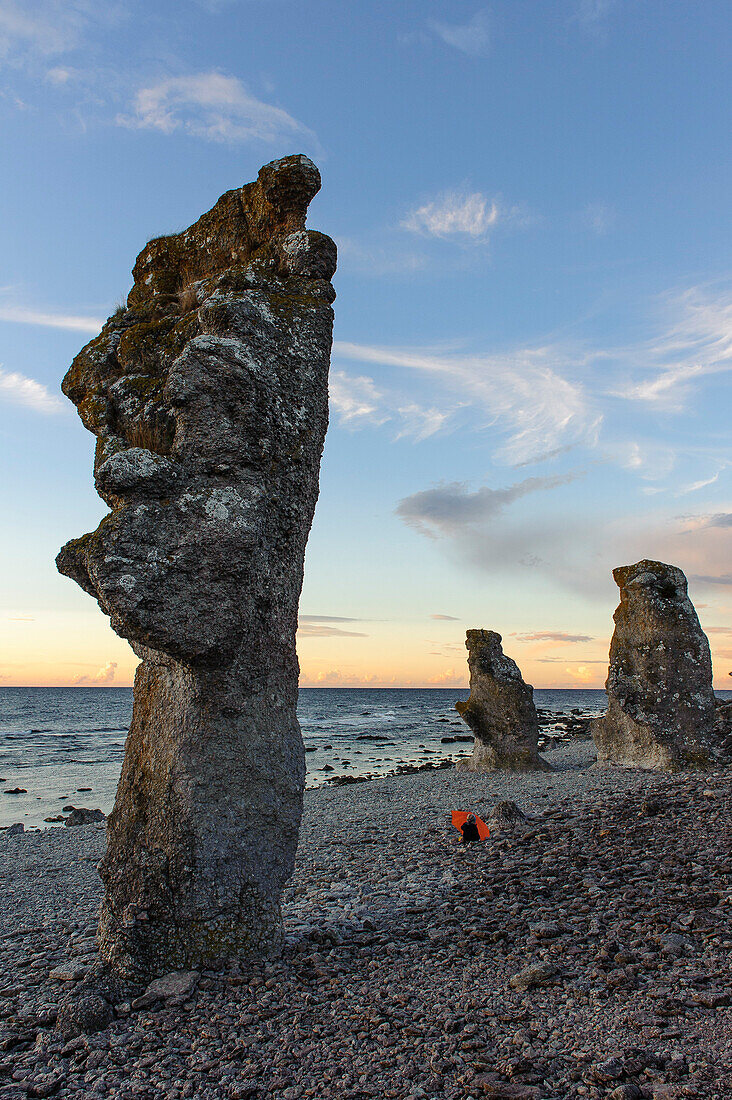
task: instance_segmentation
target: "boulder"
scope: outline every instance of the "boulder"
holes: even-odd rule
[[[473,629],[467,631],[466,644],[470,674],[470,695],[467,702],[456,702],[456,709],[473,732],[474,744],[472,757],[457,764],[459,770],[482,771],[497,769],[518,771],[551,770],[551,766],[538,755],[539,722],[533,699],[533,688],[524,682],[516,663],[502,652],[500,634],[492,631]]]
[[[256,181],[228,192],[188,230],[148,242],[135,263],[133,287],[126,301],[75,359],[62,386],[97,441],[94,467],[97,491],[111,509],[94,532],[70,541],[58,554],[57,567],[91,594],[141,660],[135,679],[133,714],[115,806],[108,820],[108,848],[99,868],[105,887],[100,926],[100,953],[115,974],[136,989],[169,971],[198,969],[222,955],[261,959],[278,952],[282,942],[281,891],[293,868],[303,803],[304,750],[296,713],[298,666],[294,643],[305,548],[318,493],[319,469],[328,416],[328,377],[333,318],[335,245],[326,235],[304,229],[308,204],[320,187],[319,171],[307,157],[297,154],[262,167]]]
[[[669,771],[713,766],[724,754],[726,708],[717,706],[712,687],[712,669],[709,644],[687,592],[687,579],[680,568],[657,561],[645,560],[613,570],[613,576],[620,590],[620,603],[615,612],[607,682],[608,708],[605,717],[593,721],[593,737],[597,750],[598,764],[614,764]]]
[[[59,1007],[55,1026],[67,1040],[83,1034],[90,1034],[104,1029],[110,1024],[115,1014],[111,1005],[101,994],[84,991],[81,995],[71,994]]]
[[[74,808],[64,820],[65,826],[72,827],[84,825],[97,822],[102,822],[106,820],[104,813],[99,808],[91,809],[83,808]]]

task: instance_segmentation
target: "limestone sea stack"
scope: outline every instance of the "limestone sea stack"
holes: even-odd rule
[[[482,771],[501,769],[516,771],[551,770],[551,766],[538,755],[539,722],[533,699],[533,688],[525,683],[515,662],[502,652],[501,635],[493,631],[473,629],[466,632],[466,644],[470,674],[470,695],[467,702],[456,702],[456,709],[473,732],[475,740],[472,757],[457,764],[459,770]]]
[[[298,669],[295,636],[305,548],[318,493],[319,467],[326,429],[336,250],[331,238],[304,228],[308,204],[321,186],[317,167],[298,154],[263,166],[255,182],[228,192],[186,232],[153,240],[139,254],[128,299],[75,359],[62,386],[97,439],[94,467],[97,490],[110,509],[95,532],[69,542],[57,557],[58,568],[92,595],[141,660],[135,680],[133,716],[115,806],[108,822],[108,849],[99,869],[106,888],[100,927],[101,955],[120,978],[141,982],[176,969],[199,967],[216,956],[264,957],[279,951],[282,933],[279,896],[295,862],[304,786],[304,751],[296,714]]]
[[[593,735],[600,763],[617,764],[653,769],[674,770],[714,765],[723,753],[724,734],[712,687],[712,668],[709,644],[687,593],[687,579],[681,569],[658,561],[645,560],[613,570],[613,576],[620,590],[620,603],[614,614],[615,628],[610,648],[609,671],[607,681],[608,707],[606,716],[593,722]]]

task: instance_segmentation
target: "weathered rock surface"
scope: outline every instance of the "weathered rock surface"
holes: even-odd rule
[[[472,757],[457,764],[460,770],[482,770],[503,769],[521,771],[552,769],[538,754],[539,723],[533,699],[533,688],[525,683],[515,662],[502,652],[501,635],[492,631],[472,629],[467,631],[466,642],[470,675],[470,696],[467,702],[456,702],[456,709],[471,729],[475,737]]]
[[[644,560],[612,571],[620,590],[620,603],[614,614],[615,628],[610,649],[610,662],[607,682],[608,708],[606,716],[593,722],[593,736],[598,754],[598,762],[664,770],[711,766],[724,755],[725,707],[717,707],[712,688],[712,670],[709,644],[687,593],[687,580],[682,569],[656,561]]]
[[[336,249],[329,237],[304,229],[307,206],[321,185],[317,167],[304,156],[291,156],[262,167],[257,181],[227,193],[187,231],[149,242],[138,258],[129,299],[74,361],[62,386],[97,439],[94,469],[98,491],[111,510],[94,532],[68,543],[58,555],[57,567],[95,597],[117,631],[142,659],[136,676],[133,717],[115,807],[108,821],[108,849],[100,868],[106,891],[100,924],[101,953],[116,974],[139,983],[176,969],[192,969],[222,954],[261,957],[278,952],[282,935],[279,898],[293,866],[302,806],[305,755],[295,712],[298,670],[294,641],[305,546],[318,493],[319,465],[327,423],[327,393]]]

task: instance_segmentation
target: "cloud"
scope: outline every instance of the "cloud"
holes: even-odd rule
[[[73,686],[80,686],[84,685],[93,686],[101,686],[111,684],[114,680],[117,668],[117,662],[110,661],[93,675],[83,675],[76,677],[73,681]]]
[[[705,634],[720,634],[725,635],[732,634],[732,627],[709,627],[705,628]],[[698,603],[696,606],[698,610],[700,605]]]
[[[580,475],[576,473],[552,477],[534,477],[526,479],[504,489],[492,489],[486,486],[474,492],[468,490],[466,483],[446,483],[427,490],[423,490],[401,500],[397,506],[396,513],[406,524],[433,538],[442,535],[454,536],[460,531],[481,526],[501,512],[514,501],[530,493],[548,490],[572,482]]]
[[[660,339],[648,341],[616,353],[617,357],[624,357],[631,365],[657,362],[656,373],[611,391],[612,395],[658,407],[670,412],[686,412],[691,383],[711,374],[732,370],[732,294],[728,289],[712,296],[702,288],[694,287],[679,295],[667,297],[666,308],[674,319]]]
[[[560,354],[553,347],[521,348],[509,353],[473,355],[418,349],[382,347],[335,341],[334,354],[342,358],[416,371],[443,383],[453,395],[457,391],[477,406],[490,423],[499,423],[509,437],[495,456],[513,465],[539,461],[580,442],[595,443],[601,419],[589,400],[582,384],[561,376],[554,366]],[[586,357],[578,357],[575,365],[586,365]]]
[[[7,304],[0,306],[0,321],[63,329],[98,334],[104,323],[103,319],[66,314],[48,313],[21,306]]]
[[[615,212],[613,208],[603,203],[589,203],[584,208],[581,215],[581,220],[585,227],[598,236],[602,236],[609,232],[615,222]]]
[[[461,620],[453,616],[441,614],[433,614],[429,616],[431,619],[441,621],[447,621],[456,622]]]
[[[331,371],[329,386],[330,407],[339,415],[340,424],[358,427],[365,425],[379,426],[387,421],[390,417],[381,410],[382,394],[377,389],[372,379],[365,376],[352,376],[343,371]]]
[[[299,617],[299,621],[302,622],[358,622],[367,621],[362,619],[349,617],[335,616],[307,615],[302,614]]]
[[[724,574],[689,574],[688,580],[711,585],[732,586],[732,573],[726,573]]]
[[[185,76],[171,77],[137,90],[130,115],[117,115],[117,124],[133,129],[155,130],[168,135],[178,131],[209,141],[235,144],[254,140],[270,144],[299,137],[305,139],[311,144],[318,144],[311,130],[282,109],[256,99],[238,78],[213,71]]]
[[[594,641],[594,637],[581,634],[572,634],[559,631],[540,631],[531,633],[517,633],[512,635],[518,642],[549,642],[566,644],[583,643]]]
[[[23,0],[22,4],[9,0],[0,0],[0,56],[7,57],[26,52],[46,57],[60,54],[72,48],[78,44],[84,25],[88,22],[90,10],[89,4],[65,0],[58,2],[51,0]]]
[[[468,193],[452,191],[446,193],[437,200],[423,205],[408,213],[400,223],[401,227],[415,233],[441,238],[447,238],[459,236],[471,238],[475,240],[484,240],[490,230],[497,224],[499,217],[499,207],[480,192]]]
[[[410,437],[419,442],[433,435],[444,427],[454,411],[422,406],[415,402],[403,403],[397,395],[379,390],[369,376],[353,376],[343,371],[331,371],[329,390],[331,410],[338,415],[340,425],[348,428],[379,427],[390,421],[397,427],[395,439]]]
[[[344,630],[338,627],[328,626],[322,623],[309,621],[300,620],[297,633],[301,637],[367,637],[368,635],[362,632]]]
[[[55,414],[64,410],[63,402],[55,395],[50,393],[44,385],[17,372],[6,372],[0,368],[0,400],[27,407],[42,414]]]
[[[717,527],[722,528],[732,527],[732,513],[719,513],[707,518],[705,526],[711,528]]]
[[[462,24],[449,24],[431,20],[428,25],[435,35],[446,44],[471,57],[486,57],[490,44],[490,33],[488,12],[483,8],[474,14],[470,20]]]
[[[579,0],[575,17],[580,24],[587,30],[593,33],[598,33],[602,27],[603,23],[614,4],[614,0]]]
[[[437,686],[445,686],[468,687],[468,679],[467,675],[464,671],[460,671],[450,668],[439,674],[433,675],[427,679],[427,683]]]

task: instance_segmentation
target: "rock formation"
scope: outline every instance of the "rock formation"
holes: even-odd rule
[[[620,603],[614,614],[615,628],[610,649],[609,671],[607,680],[608,706],[606,716],[593,722],[593,734],[599,762],[669,770],[712,765],[722,752],[724,732],[712,688],[712,669],[709,645],[687,593],[687,580],[682,569],[656,561],[643,560],[635,564],[615,569],[612,574],[620,590]]]
[[[533,699],[533,688],[525,683],[515,662],[503,653],[500,634],[490,631],[473,629],[467,631],[466,642],[470,675],[470,696],[467,702],[456,702],[456,709],[473,732],[475,738],[472,757],[457,764],[460,770],[480,771],[498,769],[518,771],[551,770],[550,765],[538,755],[539,723]]]
[[[173,970],[192,969],[220,955],[263,956],[277,952],[281,941],[280,894],[293,867],[302,807],[305,756],[296,714],[298,667],[294,642],[305,547],[318,493],[319,465],[327,423],[327,393],[336,248],[330,237],[305,229],[306,208],[321,186],[317,167],[305,156],[291,156],[264,166],[255,182],[228,192],[186,232],[150,241],[137,259],[130,297],[73,362],[62,387],[96,437],[96,488],[111,510],[94,532],[66,544],[57,558],[58,568],[89,592],[142,659],[135,678],[134,710],[116,802],[108,823],[108,849],[99,869],[106,888],[100,924],[101,953],[114,974],[138,983]]]

